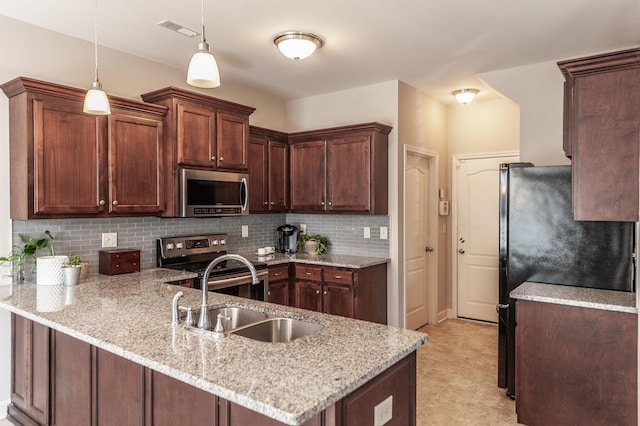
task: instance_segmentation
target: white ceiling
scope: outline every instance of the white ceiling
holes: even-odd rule
[[[298,98],[392,80],[401,80],[447,103],[451,101],[450,91],[464,87],[475,87],[489,91],[474,75],[484,72],[540,62],[570,58],[640,45],[640,0],[324,0],[205,0],[205,20],[207,39],[218,62],[223,83],[228,80],[269,91],[286,99]],[[99,44],[179,68],[186,68],[198,41],[155,25],[165,18],[199,31],[201,4],[198,0],[99,0]],[[85,40],[93,40],[94,0],[4,0],[0,6],[0,14]],[[272,42],[274,35],[287,30],[302,30],[316,33],[324,39],[325,45],[312,57],[299,61],[290,60],[279,53]]]

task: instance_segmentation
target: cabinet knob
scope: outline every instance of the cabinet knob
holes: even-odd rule
[[[326,290],[325,292],[324,290],[323,295],[327,295],[328,294]]]
[[[320,294],[320,290],[316,290],[316,294]]]
[[[332,202],[329,202],[328,205],[331,206],[332,204]]]
[[[222,157],[221,156],[219,160],[222,161],[225,159]]]
[[[102,199],[99,201],[99,205],[101,206],[104,206],[106,204],[104,199]]]
[[[271,295],[271,291],[269,290],[267,293],[267,295],[271,296],[269,295]]]
[[[321,205],[324,206],[325,204],[324,200],[323,202],[322,200]]]
[[[212,161],[215,161],[216,159],[215,155],[214,157],[213,155],[211,158]]]
[[[264,205],[268,205],[268,202],[266,201],[264,201]]]
[[[272,205],[274,205],[274,202],[272,201],[269,203]]]
[[[118,201],[116,200],[115,200],[111,203],[115,206],[119,205],[118,204]]]

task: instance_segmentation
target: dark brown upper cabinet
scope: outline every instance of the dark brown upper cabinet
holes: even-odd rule
[[[640,105],[640,48],[616,52],[559,62],[558,65],[565,78],[564,99],[564,140],[563,145],[566,155],[572,159],[572,185],[574,218],[578,220],[599,221],[639,221]]]
[[[325,213],[351,213],[383,215],[388,213],[388,136],[393,128],[379,123],[367,123],[340,127],[289,134],[290,152],[291,199],[290,210],[296,212]]]
[[[1,86],[9,101],[10,142],[11,218],[22,220],[44,218],[147,215],[160,215],[164,209],[164,144],[163,119],[167,111],[165,107],[109,96],[112,112],[110,116],[93,116],[82,113],[85,90],[19,77]]]
[[[289,208],[289,159],[288,134],[254,126],[250,126],[249,153],[249,213],[286,212]]]
[[[165,106],[169,109],[166,118],[166,178],[165,182],[167,203],[164,216],[173,217],[178,216],[179,211],[178,202],[178,185],[179,167],[184,166],[202,169],[227,171],[246,172],[248,168],[249,117],[256,108],[242,105],[174,87],[169,87],[141,95],[144,101]]]

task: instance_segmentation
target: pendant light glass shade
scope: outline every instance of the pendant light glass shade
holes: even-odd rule
[[[292,59],[297,60],[309,57],[317,48],[321,47],[323,43],[321,38],[313,34],[293,31],[291,31],[279,35],[274,38],[274,42],[282,54]]]
[[[457,101],[462,104],[466,104],[472,102],[479,91],[478,89],[460,89],[451,93]]]
[[[84,113],[96,115],[107,115],[111,114],[110,105],[107,95],[103,90],[100,82],[96,80],[97,81],[92,82],[91,87],[87,92],[85,96],[83,110]]]
[[[198,43],[198,50],[192,57],[188,68],[187,83],[193,86],[203,88],[214,88],[220,86],[220,78],[217,63],[214,57],[210,52],[208,43],[204,42]]]
[[[209,44],[206,42],[204,20],[204,0],[202,0],[202,8],[201,12],[202,22],[202,36],[201,40],[198,44],[198,49],[192,57],[188,68],[187,77],[187,83],[195,87],[206,88],[214,88],[220,86],[221,82],[217,63],[213,55],[210,51]]]
[[[102,90],[102,86],[98,78],[98,55],[97,51],[98,47],[97,37],[98,7],[98,2],[96,0],[95,5],[94,39],[95,76],[95,78],[85,96],[83,108],[84,113],[95,115],[107,115],[111,114],[110,104],[106,93]]]

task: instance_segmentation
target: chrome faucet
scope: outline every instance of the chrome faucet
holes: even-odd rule
[[[236,260],[246,265],[251,273],[252,277],[252,284],[258,284],[260,281],[255,268],[251,262],[244,257],[236,254],[225,254],[213,260],[207,267],[202,278],[201,284],[202,290],[202,303],[200,315],[197,327],[201,329],[210,330],[211,328],[211,323],[208,314],[208,281],[211,272],[215,266],[227,260]]]

